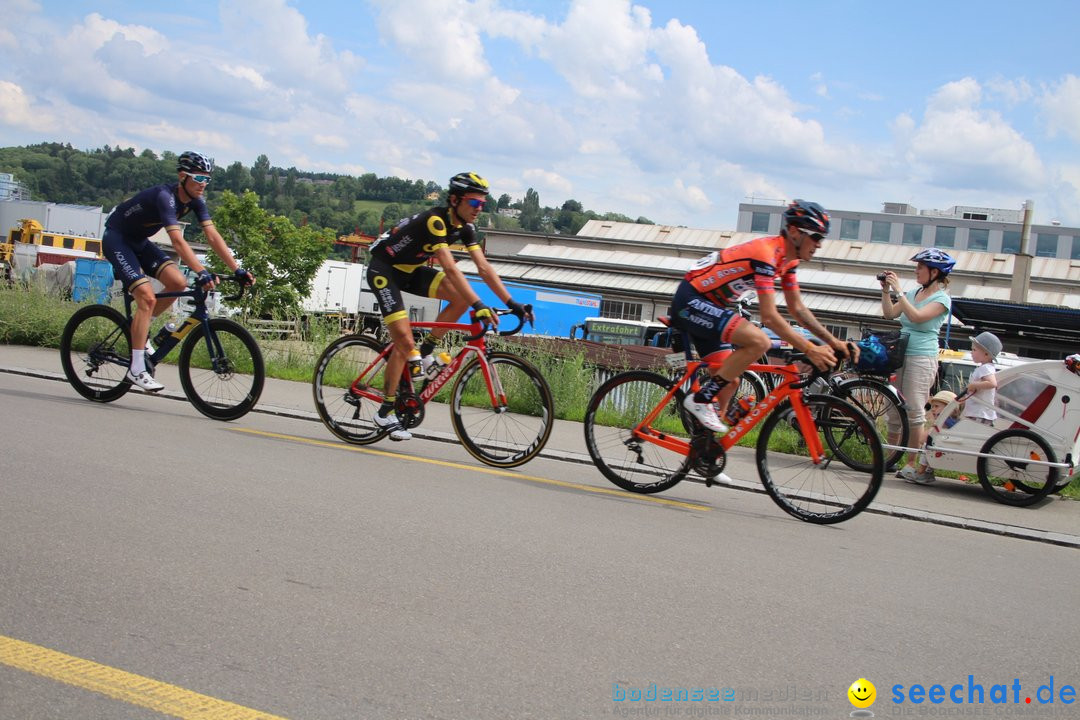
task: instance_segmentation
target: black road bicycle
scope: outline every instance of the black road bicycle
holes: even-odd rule
[[[262,354],[254,337],[240,324],[228,318],[209,316],[206,305],[207,293],[197,285],[182,292],[159,292],[156,297],[190,298],[194,307],[178,328],[160,340],[152,355],[147,355],[147,367],[150,372],[165,359],[176,345],[182,343],[177,363],[181,384],[187,398],[198,411],[215,420],[234,420],[248,413],[258,401],[266,380]],[[132,295],[124,293],[124,315],[111,306],[98,304],[86,306],[76,311],[65,326],[60,345],[62,365],[68,381],[81,396],[97,402],[113,402],[132,389],[127,376],[131,354]],[[225,299],[236,300],[244,293],[241,285],[239,293]],[[220,280],[240,283],[234,278],[224,276]]]

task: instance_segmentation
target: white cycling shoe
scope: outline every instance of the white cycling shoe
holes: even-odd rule
[[[727,432],[729,428],[721,421],[716,412],[713,403],[700,403],[695,400],[692,394],[686,397],[683,402],[683,406],[687,410],[705,427],[714,432],[723,434]]]
[[[134,375],[129,372],[126,373],[126,378],[135,386],[147,392],[156,392],[162,390],[165,386],[154,379],[149,372],[144,370],[137,375]]]
[[[381,429],[388,431],[389,438],[394,441],[402,441],[412,439],[412,434],[402,426],[395,413],[391,412],[385,417],[380,416],[376,413],[373,417],[374,424]]]

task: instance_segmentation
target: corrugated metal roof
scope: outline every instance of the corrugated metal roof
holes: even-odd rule
[[[583,291],[590,291],[594,292],[606,290],[652,297],[672,297],[681,278],[661,278],[644,275],[630,275],[613,272],[604,272],[588,268],[565,268],[492,261],[492,265],[503,280],[514,280],[543,285],[575,286]],[[477,274],[475,265],[471,260],[463,259],[458,262],[459,267],[464,273]]]
[[[725,247],[731,243],[733,236],[743,234],[729,231],[698,229],[676,226],[642,224],[597,220],[590,220],[578,231],[577,236],[672,245],[712,248]]]
[[[695,260],[662,255],[613,250],[534,244],[530,244],[520,250],[515,257],[528,257],[549,260],[563,260],[575,263],[586,263],[596,267],[622,267],[640,270],[645,268],[669,270],[673,273],[684,273]]]

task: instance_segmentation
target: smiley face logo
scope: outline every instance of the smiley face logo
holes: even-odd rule
[[[876,698],[876,689],[874,685],[864,678],[860,678],[851,685],[848,690],[848,694],[849,700],[854,707],[862,709],[870,707],[874,702]]]

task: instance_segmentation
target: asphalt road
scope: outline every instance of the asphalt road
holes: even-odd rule
[[[356,448],[339,443],[317,423],[254,413],[232,424],[207,420],[186,404],[130,395],[111,405],[89,403],[59,382],[0,374],[0,463],[0,651],[17,640],[277,716],[292,718],[554,718],[616,716],[848,717],[848,686],[861,677],[877,685],[877,717],[929,711],[1015,711],[1028,717],[1076,717],[1075,705],[1023,703],[1054,676],[1055,692],[1080,685],[1080,625],[1074,621],[1080,553],[1074,549],[867,514],[839,526],[810,526],[786,516],[764,495],[682,484],[658,501],[615,493],[590,467],[541,458],[515,471],[492,471],[452,444],[421,440]],[[154,710],[0,662],[0,718],[158,718]],[[987,705],[893,704],[894,685],[943,685],[984,686]],[[721,700],[686,703],[634,702],[629,697],[656,688],[718,688]],[[992,685],[1020,682],[1019,704],[989,706]]]

